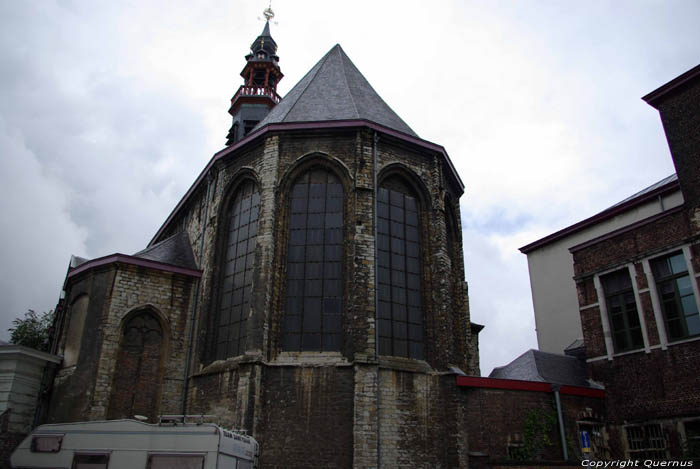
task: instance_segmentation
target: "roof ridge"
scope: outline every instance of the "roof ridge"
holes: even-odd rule
[[[355,97],[348,83],[347,76],[345,69],[345,65],[344,56],[347,57],[339,44],[337,44],[332,50],[338,49],[340,53],[340,62],[342,70],[342,74],[346,87],[351,98],[351,101],[355,110],[357,117],[360,118],[360,114],[355,101]]]
[[[283,121],[290,113],[301,99],[308,89],[311,84],[315,79],[322,66],[336,47],[340,46],[336,46],[326,53],[298,83],[302,83],[306,77],[314,73],[306,84],[303,90],[298,94],[297,98],[287,111],[283,115],[279,121]]]

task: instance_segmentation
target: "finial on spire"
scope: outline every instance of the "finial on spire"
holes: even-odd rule
[[[271,7],[271,0],[270,1],[269,6],[263,11],[263,15],[265,18],[268,23],[275,15],[274,12]]]

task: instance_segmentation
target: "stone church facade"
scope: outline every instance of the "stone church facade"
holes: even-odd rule
[[[47,418],[49,422],[127,418],[139,413],[154,421],[160,414],[216,414],[223,426],[249,431],[261,444],[261,467],[455,467],[468,465],[465,397],[454,383],[459,372],[478,376],[478,325],[470,324],[458,204],[464,188],[444,148],[419,138],[376,93],[338,45],[332,48],[282,100],[275,90],[282,75],[268,24],[252,45],[243,70],[244,83],[231,100],[232,125],[226,147],[215,155],[145,249],[133,255],[116,254],[93,260],[73,258],[65,283],[65,294],[55,327],[53,351],[65,358],[55,377]]]

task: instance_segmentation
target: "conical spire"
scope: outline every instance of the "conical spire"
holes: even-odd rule
[[[249,133],[252,129],[281,99],[276,91],[277,84],[283,77],[279,65],[279,58],[276,54],[277,45],[271,35],[269,20],[275,15],[269,7],[263,13],[266,18],[266,22],[262,32],[250,46],[251,52],[245,57],[246,64],[241,73],[244,83],[232,98],[229,112],[232,116],[233,121],[227,137],[227,145],[233,144]]]

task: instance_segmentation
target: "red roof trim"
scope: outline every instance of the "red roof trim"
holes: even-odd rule
[[[66,277],[69,278],[96,267],[107,265],[113,263],[122,263],[174,273],[195,277],[202,277],[202,271],[180,267],[156,261],[140,258],[118,253],[91,260],[84,263],[74,268],[70,269]]]
[[[682,85],[700,76],[700,65],[698,65],[677,77],[653,91],[642,97],[645,102],[655,108],[658,109],[657,105],[661,104],[660,101]]]
[[[366,127],[424,148],[442,154],[451,173],[463,191],[464,185],[448,155],[443,146],[436,144],[364,119],[351,120],[308,122],[270,123],[258,129],[240,141],[215,153],[209,162],[196,179],[151,240],[147,247],[152,246],[175,216],[195,191],[215,162],[238,149],[247,145],[270,132],[281,131],[329,129],[361,127]]]
[[[577,386],[572,386],[562,385],[559,392],[562,394],[579,396],[597,398],[604,399],[606,395],[605,390],[601,389],[590,388]]]
[[[456,381],[457,386],[462,387],[470,387],[494,389],[515,390],[539,392],[552,392],[555,390],[552,383],[533,381],[517,380],[468,376],[457,376]],[[561,385],[559,391],[562,394],[596,398],[605,398],[605,390],[579,386]]]
[[[613,231],[569,248],[569,252],[573,253],[617,236],[654,222],[660,219],[674,214],[680,212],[684,209],[684,205],[679,205],[681,206],[674,207],[665,211],[636,222]]]
[[[457,386],[466,387],[472,387],[498,389],[517,390],[541,392],[552,392],[552,387],[551,383],[533,381],[515,380],[494,378],[490,378],[467,376],[457,376]]]
[[[611,207],[593,216],[581,221],[520,248],[519,249],[521,253],[526,254],[591,226],[611,218],[660,196],[679,190],[680,186],[677,179],[647,193],[641,195],[624,203]]]

